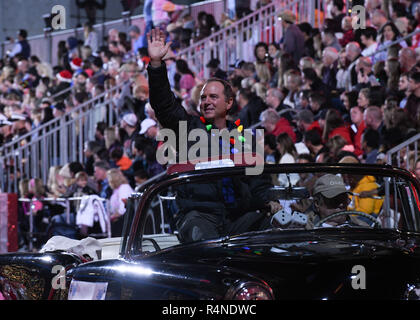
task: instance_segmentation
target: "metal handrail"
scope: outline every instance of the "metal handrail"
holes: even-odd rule
[[[32,202],[36,201],[53,202],[64,202],[66,209],[65,215],[66,213],[66,223],[70,226],[70,222],[69,201],[78,201],[83,200],[83,197],[70,197],[68,198],[39,198],[41,199],[35,198],[30,199],[28,198],[19,198],[17,202],[23,202],[30,203],[29,210],[29,229],[28,233],[29,239],[29,244],[28,248],[31,252],[33,249],[34,219],[34,215],[33,211]],[[111,238],[111,228],[110,219],[107,211],[108,218],[106,222],[106,228],[107,238]],[[104,198],[100,198],[100,200],[106,202],[110,200]]]
[[[61,39],[65,39],[66,36],[78,35],[83,32],[83,27],[79,27],[60,31],[56,31],[32,36],[27,38],[33,49],[36,43],[32,44],[31,42],[42,42],[42,46],[37,46],[39,52],[34,52],[35,55],[39,56],[41,60],[56,64],[55,49],[51,46],[53,44]],[[115,20],[96,24],[92,27],[95,31],[103,34],[98,38],[103,40],[105,36],[105,31],[114,28],[120,29],[122,26],[125,27],[132,24],[140,25],[144,25],[144,15],[138,15],[125,17]],[[215,6],[225,2],[222,0],[213,0],[209,1],[204,1],[192,4],[190,7],[195,15],[200,11],[212,10]],[[9,49],[12,44],[10,41],[0,42],[0,56],[4,58],[6,49]],[[49,52],[44,51],[46,47]]]
[[[406,156],[408,157],[410,149],[410,145],[414,144],[414,163],[416,162],[418,157],[417,153],[418,149],[418,144],[420,140],[420,133],[419,133],[414,136],[408,139],[402,143],[394,147],[387,151],[386,155],[386,159],[388,164],[393,165],[393,155],[397,154],[397,165],[399,166],[401,165],[400,152],[405,149],[406,151]],[[410,170],[409,166],[410,162],[407,158],[406,165],[406,170]]]
[[[184,57],[189,61],[194,60],[198,74],[203,74],[204,78],[208,78],[209,74],[205,66],[210,59],[218,57],[221,63],[221,68],[227,70],[229,64],[238,59],[250,61],[253,57],[246,59],[245,54],[249,54],[250,51],[253,52],[253,45],[262,40],[262,37],[268,38],[266,42],[272,39],[279,40],[282,33],[281,24],[279,28],[280,32],[276,31],[277,14],[286,9],[292,10],[298,17],[301,22],[305,21],[314,22],[314,16],[315,0],[302,1],[296,0],[292,1],[280,0],[274,0],[273,2],[259,9],[247,16],[235,22],[229,26],[223,29],[213,33],[210,36],[192,44],[187,48],[179,51],[178,56]],[[246,37],[246,41],[237,41],[236,37],[242,37]],[[256,38],[253,33],[257,30]],[[251,32],[251,36],[247,35]],[[252,47],[248,48],[250,44]]]
[[[32,130],[19,138],[5,144],[0,148],[0,153],[5,149],[14,145],[19,144],[23,141],[31,137],[35,134],[44,130],[49,127],[52,127],[59,123],[63,118],[72,114],[80,111],[91,104],[95,104],[99,102],[108,95],[113,92],[120,89],[125,83],[122,83],[114,87],[87,101],[58,118],[54,118],[38,127],[36,129]]]
[[[17,192],[19,179],[18,175],[36,178],[41,178],[46,184],[49,167],[55,165],[62,165],[69,162],[78,160],[79,162],[83,162],[83,148],[85,141],[93,139],[95,120],[98,121],[98,115],[102,120],[100,121],[107,121],[110,126],[115,124],[116,118],[119,112],[114,107],[112,94],[120,89],[125,84],[124,82],[75,108],[62,117],[53,119],[49,122],[15,140],[8,143],[1,149],[0,161],[3,165],[0,168],[0,185],[3,192]],[[9,163],[13,163],[13,168],[5,165]],[[110,93],[110,98],[106,98]]]
[[[403,37],[397,39],[387,44],[386,46],[367,55],[364,57],[370,57],[375,55],[380,52],[388,50],[389,48],[406,40],[410,38],[416,36],[414,35],[420,34],[420,29],[418,29]]]

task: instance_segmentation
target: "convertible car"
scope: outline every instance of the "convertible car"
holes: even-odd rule
[[[225,161],[203,166],[174,165],[164,174],[144,184],[128,199],[122,238],[99,239],[100,248],[95,255],[78,255],[73,252],[58,250],[39,253],[12,253],[0,255],[0,293],[4,299],[89,299],[112,300],[120,299],[209,300],[290,300],[305,299],[326,300],[359,299],[420,299],[420,184],[410,172],[389,166],[345,164],[303,164],[265,165],[262,175],[247,175],[245,168]]]

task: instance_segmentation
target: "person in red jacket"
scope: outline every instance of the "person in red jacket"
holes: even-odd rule
[[[363,133],[366,127],[365,123],[363,119],[364,108],[357,106],[355,106],[350,109],[350,115],[352,123],[353,123],[352,128],[354,132],[353,141],[353,142],[355,149],[354,153],[358,156],[359,156],[363,154],[362,143],[362,139]]]
[[[302,109],[298,114],[296,119],[297,121],[297,125],[299,130],[303,133],[308,131],[314,129],[322,136],[323,131],[320,126],[319,122],[316,120],[314,120],[314,116],[312,112],[308,109]]]
[[[323,135],[323,139],[325,143],[330,139],[336,135],[342,136],[346,141],[348,145],[353,145],[353,144],[349,128],[345,124],[340,114],[337,110],[333,109],[329,109],[326,114],[325,125]]]
[[[282,133],[287,133],[295,144],[296,140],[296,135],[289,121],[285,117],[280,117],[276,111],[272,109],[267,109],[261,113],[262,126],[263,126],[265,130],[265,134],[271,134],[277,137]]]

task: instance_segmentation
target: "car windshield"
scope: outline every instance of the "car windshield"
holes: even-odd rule
[[[224,237],[273,229],[288,230],[310,231],[321,228],[363,228],[367,230],[389,229],[418,232],[420,228],[419,198],[417,183],[407,174],[397,174],[393,171],[377,167],[355,169],[338,167],[316,168],[293,166],[286,167],[274,166],[260,175],[246,175],[244,170],[219,169],[215,170],[204,170],[202,174],[197,173],[180,175],[171,183],[166,183],[161,187],[155,187],[151,194],[146,192],[141,200],[145,204],[132,220],[138,219],[137,228],[133,235],[132,250],[141,253],[149,253],[161,250],[171,246]]]

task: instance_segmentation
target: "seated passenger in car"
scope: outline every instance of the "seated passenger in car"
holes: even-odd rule
[[[312,229],[317,226],[321,220],[336,213],[346,211],[350,202],[349,195],[342,178],[336,175],[326,174],[316,180],[313,190],[313,202],[310,208],[305,212],[308,216],[308,221],[304,229]],[[357,226],[369,226],[371,225],[361,220],[358,216],[348,215],[341,215],[327,220],[318,227],[334,227],[345,224]]]

